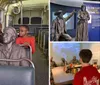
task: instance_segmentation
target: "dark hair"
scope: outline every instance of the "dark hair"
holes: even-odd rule
[[[22,25],[19,27],[23,27],[26,28],[29,32],[29,27],[26,25]]]
[[[56,16],[57,16],[61,14],[62,12],[62,10],[59,10],[53,14]]]
[[[82,5],[81,8],[81,10],[84,6],[86,10],[86,5]]]
[[[82,49],[79,54],[80,58],[82,59],[83,63],[89,63],[89,61],[90,61],[92,57],[92,53],[91,50],[87,49]]]

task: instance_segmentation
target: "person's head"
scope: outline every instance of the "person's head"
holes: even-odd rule
[[[55,15],[60,18],[63,18],[63,15],[62,10],[58,10],[60,11],[55,12]]]
[[[27,34],[28,36],[29,28],[27,25],[21,25],[19,29],[20,29],[19,35],[22,37],[26,36]]]
[[[76,56],[73,56],[73,60],[76,60]]]
[[[83,63],[89,63],[92,57],[92,54],[91,50],[87,49],[82,49],[79,54],[80,58],[80,62]]]
[[[15,29],[16,28],[10,27],[8,27],[4,29],[3,42],[6,44],[8,44],[12,42],[15,42],[16,36],[17,38],[17,33]]]
[[[81,8],[82,11],[86,11],[86,6],[84,5],[82,5]]]
[[[65,62],[65,59],[63,58],[61,58],[62,62]]]

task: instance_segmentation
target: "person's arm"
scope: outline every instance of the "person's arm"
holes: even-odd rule
[[[100,85],[100,74],[96,68],[98,79],[98,81],[99,85]]]
[[[75,11],[75,10],[67,17],[63,19],[66,21],[67,21],[74,15]]]
[[[66,24],[64,22],[64,33],[67,34]]]
[[[17,38],[16,40],[16,44],[20,45],[21,46],[29,46],[29,43],[26,42],[22,43],[20,38]]]
[[[99,85],[100,85],[100,72],[99,74]]]
[[[53,40],[55,33],[56,35],[56,23],[54,19],[52,23],[51,34]]]
[[[77,72],[76,75],[75,74],[73,85],[83,85],[81,83],[81,79],[79,75],[78,74]]]
[[[17,38],[16,40],[16,44],[18,44],[20,46],[28,46],[28,42],[27,44],[26,42],[22,44],[20,38]]]
[[[81,12],[79,9],[77,17],[78,19],[82,19]]]
[[[51,33],[50,36],[51,34],[51,39],[54,40],[55,40],[55,38],[57,31],[58,31],[56,26],[57,20],[55,20],[57,19],[53,20],[51,29]]]
[[[35,51],[35,37],[32,37],[30,44],[30,45],[32,49],[32,55]]]
[[[18,37],[16,40],[16,44],[21,44],[20,39]]]
[[[90,20],[90,16],[88,12],[87,13],[87,20]]]

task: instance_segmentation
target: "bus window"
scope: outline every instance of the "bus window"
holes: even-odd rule
[[[29,24],[29,18],[27,17],[23,17],[23,24]],[[19,18],[18,23],[19,24],[21,24],[21,18]]]
[[[32,17],[31,20],[31,24],[41,24],[41,17]]]

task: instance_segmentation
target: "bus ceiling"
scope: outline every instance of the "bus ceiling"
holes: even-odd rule
[[[14,5],[18,4],[22,2],[23,6],[23,7],[34,6],[35,7],[36,6],[40,6],[38,7],[42,6],[43,8],[44,5],[48,5],[48,0],[38,0],[40,1],[34,0],[0,0],[0,9],[3,8],[4,8],[9,5]]]

